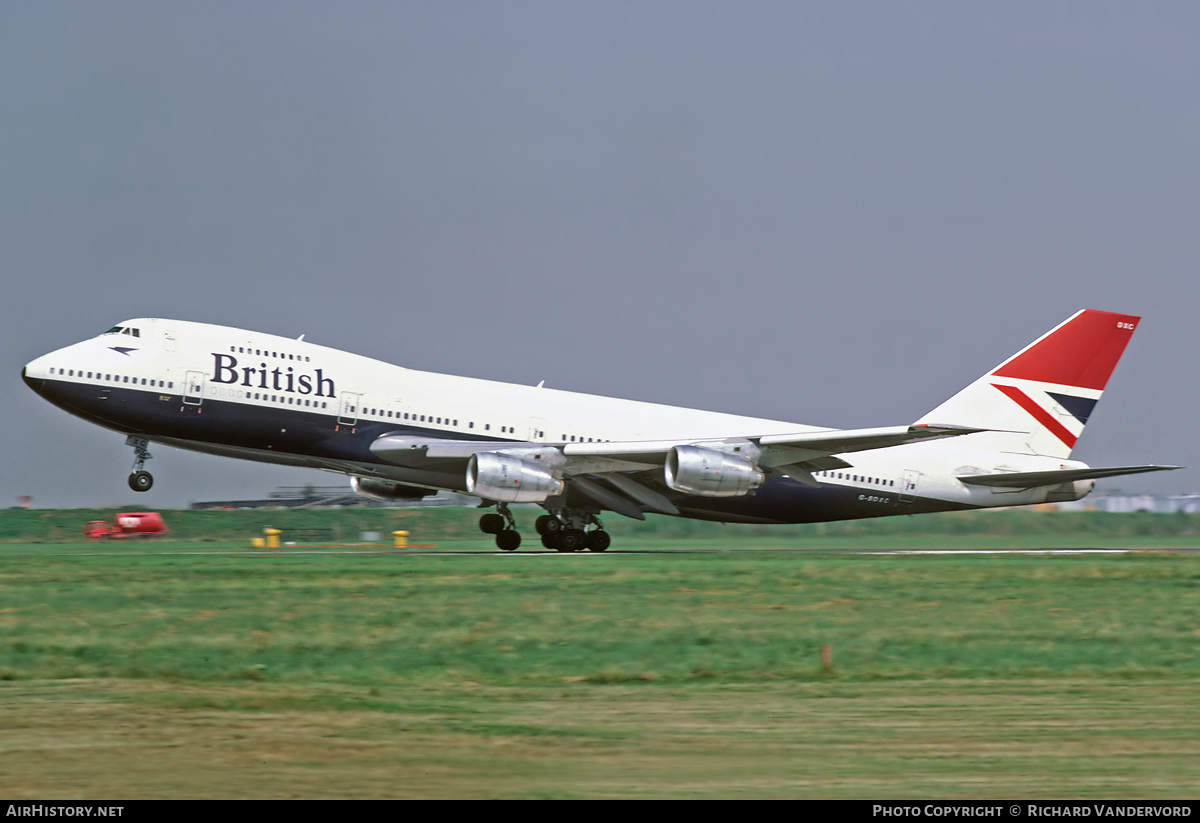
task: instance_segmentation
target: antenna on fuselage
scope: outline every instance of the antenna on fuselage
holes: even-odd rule
[[[305,336],[305,334],[301,334],[297,339],[297,341],[303,341]]]

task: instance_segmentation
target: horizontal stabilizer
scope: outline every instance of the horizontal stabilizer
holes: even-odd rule
[[[1076,481],[1159,471],[1173,470],[1183,468],[1181,466],[1143,465],[1135,466],[1055,470],[1034,472],[1016,472],[957,476],[961,482],[972,485],[993,487],[1022,488],[1057,485]]]

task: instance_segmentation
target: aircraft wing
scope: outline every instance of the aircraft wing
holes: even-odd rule
[[[917,425],[849,430],[826,430],[718,439],[571,443],[447,440],[398,434],[383,434],[370,445],[370,451],[385,462],[409,468],[443,472],[459,470],[474,454],[495,453],[534,461],[559,474],[574,491],[628,517],[644,520],[643,510],[672,514],[680,513],[663,483],[662,472],[672,448],[690,446],[740,455],[766,472],[785,475],[805,485],[818,486],[813,472],[851,467],[838,454],[892,447],[914,442],[972,434],[983,429],[955,426]]]
[[[1143,465],[1135,466],[1055,470],[1034,472],[1012,472],[957,476],[961,482],[972,485],[1011,488],[1029,488],[1054,485],[1076,481],[1149,472],[1175,470],[1184,467],[1165,465]]]
[[[891,447],[915,442],[952,437],[984,431],[978,428],[944,425],[915,425],[847,430],[827,430],[718,439],[597,442],[556,444],[529,442],[446,440],[397,434],[380,436],[370,446],[371,452],[381,459],[398,465],[421,467],[438,460],[465,460],[479,452],[496,452],[520,456],[556,452],[560,455],[551,461],[545,455],[538,458],[544,462],[555,464],[569,475],[637,470],[662,466],[671,448],[687,445],[724,451],[743,445],[746,456],[765,468],[800,466],[809,471],[842,468],[851,465],[833,455]]]

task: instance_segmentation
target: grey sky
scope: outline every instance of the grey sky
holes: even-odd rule
[[[23,3],[0,0],[0,258],[4,289],[0,501],[31,493],[38,505],[184,505],[192,500],[263,494],[276,485],[341,478],[155,449],[155,490],[137,497],[124,486],[133,455],[118,436],[69,417],[35,397],[18,379],[24,362],[135,316],[163,316],[263,329],[419,368],[835,426],[908,423],[1080,307],[1135,313],[1145,317],[1074,455],[1093,464],[1200,463],[1195,420],[1200,191],[1200,7],[1193,2],[858,3],[738,2]],[[1139,491],[1200,491],[1197,469],[1101,484]]]

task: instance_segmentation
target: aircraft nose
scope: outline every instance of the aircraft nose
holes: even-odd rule
[[[24,382],[34,391],[39,394],[42,394],[45,381],[39,378],[30,376],[29,371],[31,363],[22,368],[21,375]]]

